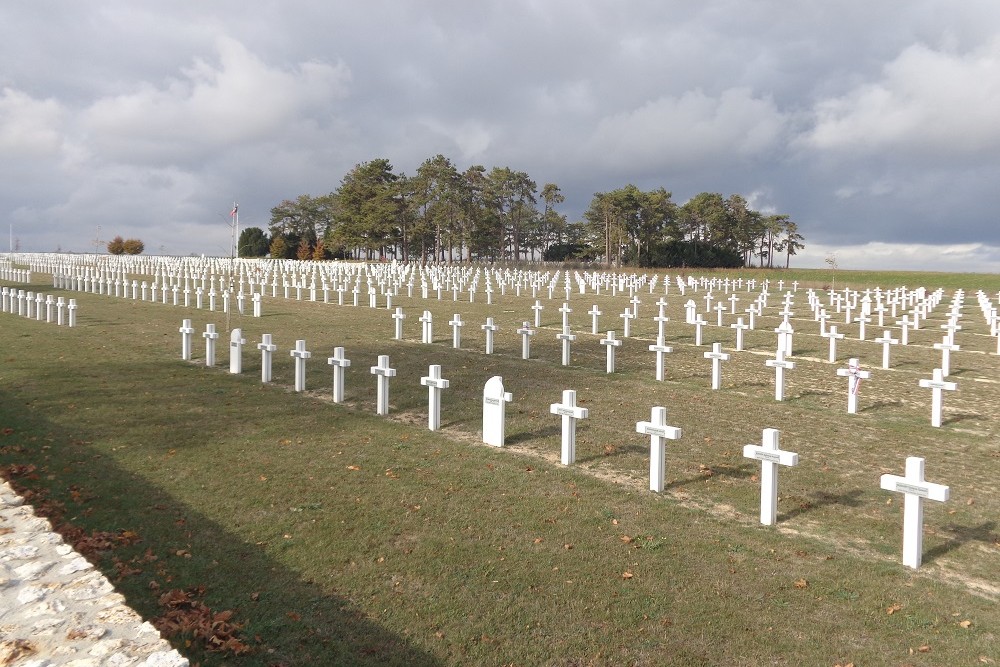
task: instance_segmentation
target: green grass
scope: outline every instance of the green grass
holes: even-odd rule
[[[617,375],[604,374],[604,349],[589,332],[592,303],[604,310],[601,329],[620,329],[625,296],[574,297],[572,366],[559,366],[557,301],[547,302],[529,362],[521,360],[516,325],[531,318],[531,298],[506,296],[494,305],[396,299],[406,312],[405,341],[394,341],[387,311],[266,298],[264,318],[233,318],[248,340],[243,376],[228,375],[225,343],[219,343],[219,368],[205,369],[203,340],[195,339],[196,362],[180,361],[179,320],[190,316],[198,333],[208,321],[225,328],[224,314],[77,293],[80,326],[68,330],[0,313],[0,464],[37,467],[13,480],[39,504],[86,531],[135,532],[141,541],[100,552],[94,557],[144,618],[162,614],[156,598],[165,590],[205,586],[204,601],[214,611],[232,610],[250,654],[206,654],[200,643],[174,637],[178,649],[205,665],[422,664],[607,665],[960,665],[995,659],[999,511],[996,358],[965,277],[940,275],[941,285],[962,285],[969,293],[952,372],[961,389],[945,397],[945,428],[929,427],[929,393],[916,384],[935,365],[943,305],[907,349],[893,348],[893,371],[880,371],[880,345],[844,339],[840,358],[859,355],[874,377],[863,385],[859,415],[846,415],[844,387],[803,304],[794,320],[798,368],[789,374],[788,401],[773,402],[773,373],[762,364],[773,348],[776,305],[723,370],[723,390],[710,391],[710,364],[700,356],[715,339],[732,348],[733,330],[707,327],[701,349],[683,320],[682,300],[671,291],[667,382],[653,380],[654,299],[644,294],[635,336],[619,349]],[[952,485],[951,502],[926,505],[924,565],[917,573],[900,566],[901,499],[877,488],[880,473],[901,473],[906,455],[926,456],[928,479]],[[800,453],[800,466],[780,471],[779,526],[759,526],[759,469],[741,453],[767,427],[780,428],[783,447]],[[648,492],[648,441],[633,431],[654,404],[668,407],[668,422],[684,429],[682,440],[668,443],[668,491]],[[508,449],[498,450],[479,444],[481,386],[497,373],[515,397],[508,410]],[[559,466],[559,420],[547,408],[571,387],[592,413],[578,428],[578,465]],[[444,393],[441,433],[426,431],[426,389],[418,384],[429,363],[440,363],[451,385]],[[399,374],[391,382],[391,418],[374,416],[375,383],[367,368],[386,353]],[[347,405],[331,404],[327,358],[336,344],[348,348]],[[305,395],[292,392],[291,347],[301,337],[312,351]],[[260,385],[260,334],[272,333],[277,344],[273,385]],[[425,307],[435,314],[435,344],[421,345],[417,317]],[[452,350],[446,321],[457,311],[466,319],[462,350]],[[494,356],[482,354],[486,314],[500,323]],[[870,285],[918,284],[910,275],[872,274]],[[863,286],[867,279],[838,270],[837,281]]]

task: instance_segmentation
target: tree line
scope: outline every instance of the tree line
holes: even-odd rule
[[[743,196],[703,192],[680,206],[663,187],[645,192],[633,185],[595,194],[582,220],[571,222],[558,209],[566,200],[557,184],[545,183],[540,189],[527,173],[509,168],[474,165],[461,172],[451,160],[439,154],[424,161],[412,176],[396,173],[389,161],[381,158],[358,164],[345,175],[335,191],[318,197],[304,194],[273,207],[267,232],[255,226],[242,231],[238,244],[239,255],[307,259],[400,259],[405,261],[530,260],[602,262],[609,265],[672,266],[774,266],[774,258],[783,256],[786,268],[805,240],[787,214],[765,214],[751,209]]]

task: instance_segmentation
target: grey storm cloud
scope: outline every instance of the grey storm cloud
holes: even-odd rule
[[[0,6],[0,211],[24,250],[93,250],[96,233],[140,237],[152,252],[221,254],[229,251],[229,207],[238,199],[243,222],[266,228],[271,207],[289,197],[330,192],[356,163],[384,156],[400,171],[412,174],[423,160],[441,152],[459,165],[509,166],[562,187],[568,218],[578,220],[594,193],[627,185],[670,190],[679,203],[702,191],[743,194],[756,209],[790,214],[807,240],[799,263],[822,265],[823,254],[841,252],[845,262],[903,268],[999,269],[1000,162],[1000,6],[993,2],[799,3],[727,0],[611,3],[592,1],[431,2],[139,3],[117,0],[76,3],[45,0]]]

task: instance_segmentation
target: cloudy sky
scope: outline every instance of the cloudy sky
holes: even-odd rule
[[[229,254],[231,202],[239,200],[241,225],[267,226],[271,208],[285,198],[331,192],[351,166],[376,158],[388,158],[397,170],[411,175],[423,160],[441,152],[463,170],[473,164],[510,167],[563,188],[569,220],[578,220],[594,194],[632,183],[644,189],[665,187],[679,204],[701,191],[743,194],[758,211],[786,213],[798,223],[807,245],[792,265],[820,267],[831,253],[841,267],[1000,271],[1000,8],[995,0],[938,1],[639,0],[631,2],[580,0],[177,2],[34,0],[0,4],[0,228],[26,251],[87,250],[117,234],[143,239],[149,252]]]

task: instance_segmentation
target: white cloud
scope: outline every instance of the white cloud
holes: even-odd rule
[[[648,102],[637,108],[606,117],[598,123],[589,143],[587,151],[592,159],[621,165],[682,164],[701,164],[721,159],[737,159],[757,156],[774,148],[782,134],[787,119],[769,96],[757,96],[750,89],[740,87],[727,89],[715,98],[699,90],[690,91],[676,97],[662,97]]]
[[[58,153],[62,143],[61,129],[65,113],[59,102],[51,98],[42,100],[34,99],[25,92],[6,87],[0,96],[0,152],[4,157],[4,161],[11,165],[23,159],[29,159],[51,157]]]
[[[829,245],[811,244],[807,242],[806,247],[792,258],[792,265],[807,268],[827,268],[826,259],[832,255],[836,258],[838,268],[849,270],[916,270],[985,273],[995,273],[1000,263],[1000,246],[978,243],[941,245],[873,242],[853,245]]]
[[[138,161],[169,162],[190,160],[239,143],[272,139],[292,125],[329,115],[328,106],[346,94],[351,74],[343,62],[335,65],[312,61],[299,63],[292,71],[269,66],[235,39],[224,37],[217,39],[218,64],[198,58],[178,76],[160,85],[144,82],[130,92],[96,101],[84,113],[84,125],[98,151],[106,157],[127,162]]]
[[[877,153],[890,150],[912,155],[993,157],[1000,144],[1000,78],[1000,38],[995,37],[977,48],[964,52],[936,50],[922,44],[911,45],[883,67],[880,79],[857,86],[843,95],[822,100],[814,108],[815,126],[801,139],[804,146],[825,151],[849,151],[853,153]]]

